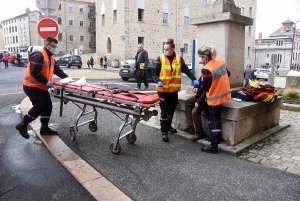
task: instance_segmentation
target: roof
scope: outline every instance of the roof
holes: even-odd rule
[[[284,24],[290,24],[288,23],[293,24],[295,23],[289,19],[288,19],[283,22],[281,23]]]

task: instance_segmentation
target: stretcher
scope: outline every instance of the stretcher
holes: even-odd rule
[[[71,141],[75,141],[77,132],[79,127],[88,124],[89,129],[92,133],[98,131],[97,121],[98,113],[96,108],[108,110],[122,120],[122,123],[119,128],[116,139],[110,144],[110,149],[112,153],[117,154],[121,153],[121,146],[119,142],[124,136],[130,144],[134,144],[137,138],[135,132],[137,124],[140,120],[148,121],[153,116],[157,116],[158,112],[154,108],[159,102],[164,100],[155,95],[150,95],[138,92],[130,91],[130,87],[126,85],[117,84],[109,82],[102,82],[99,84],[89,84],[81,86],[73,83],[62,83],[59,81],[54,81],[53,84],[52,93],[55,97],[60,99],[60,116],[62,116],[63,109],[63,105],[71,102],[77,106],[80,110],[80,111],[75,120],[75,124],[70,126]],[[90,116],[88,120],[80,122],[80,118],[86,115]],[[129,125],[130,129],[127,133],[122,134],[123,129]],[[120,116],[119,113],[125,114],[125,118]],[[92,109],[87,110],[87,106],[91,106]]]

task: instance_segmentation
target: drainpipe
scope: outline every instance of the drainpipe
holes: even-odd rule
[[[178,0],[176,0],[176,46],[178,49]]]

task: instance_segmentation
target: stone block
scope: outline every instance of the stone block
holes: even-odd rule
[[[278,97],[277,101],[272,104],[249,102],[237,102],[232,100],[223,105],[222,118],[222,139],[226,141],[230,145],[235,145],[244,140],[254,135],[262,132],[266,130],[275,126],[279,125],[280,113],[280,108],[282,105],[282,99]],[[177,108],[173,118],[172,124],[174,128],[182,128],[186,126],[185,100],[194,94],[187,94],[183,92],[179,92],[179,99]],[[208,121],[204,111],[202,114],[202,122],[205,132],[209,135]]]

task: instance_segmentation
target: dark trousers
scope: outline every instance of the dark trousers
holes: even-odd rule
[[[140,88],[141,88],[141,86],[142,80],[143,82],[146,88],[147,86],[148,88],[149,84],[146,77],[146,72],[143,70],[138,69],[137,71],[136,69],[136,73],[137,87]]]
[[[48,125],[52,111],[52,103],[49,92],[36,88],[32,87],[28,87],[24,85],[23,84],[23,89],[26,94],[29,98],[32,103],[33,106],[24,117],[24,122],[27,124],[34,120],[40,115],[40,119],[42,126],[48,126]]]
[[[196,96],[193,96],[185,101],[185,110],[186,114],[187,122],[188,125],[192,125],[194,126],[195,134],[196,135],[198,136],[205,135],[204,130],[203,132],[202,120],[201,115],[202,111],[206,111],[207,109],[207,103],[205,102],[201,104],[199,104],[197,108],[196,106],[195,108]]]
[[[5,64],[5,68],[8,68],[8,60],[3,60],[3,61]]]
[[[222,109],[222,105],[217,105],[219,106],[208,106],[208,114],[209,126],[211,134],[210,141],[213,144],[217,144],[220,142],[222,133],[221,115]]]
[[[178,92],[165,93],[159,92],[158,91],[158,95],[159,97],[164,99],[164,101],[162,101],[158,104],[160,104],[161,112],[161,116],[160,120],[161,130],[163,132],[168,132],[170,129],[172,123],[172,119],[175,112],[176,107],[178,102]]]

